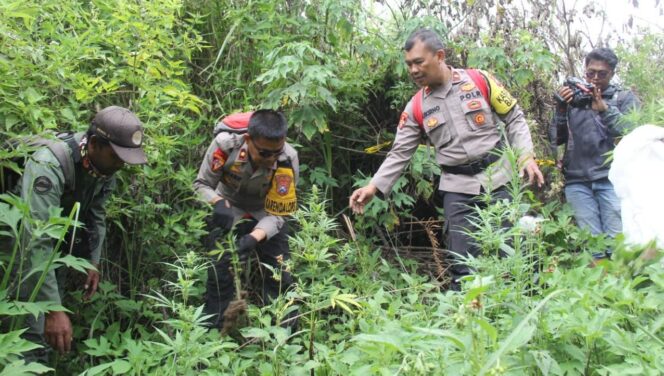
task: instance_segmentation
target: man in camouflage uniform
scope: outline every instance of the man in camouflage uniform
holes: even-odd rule
[[[528,175],[530,184],[536,180],[539,186],[543,183],[543,177],[534,159],[531,136],[522,111],[514,99],[494,77],[484,72],[480,73],[490,93],[486,98],[466,70],[453,68],[446,65],[444,47],[438,35],[431,30],[421,29],[410,35],[405,45],[405,60],[412,78],[424,90],[420,104],[422,124],[418,124],[414,111],[414,97],[407,105],[401,117],[393,147],[369,184],[353,192],[350,198],[350,206],[355,213],[363,213],[364,207],[376,193],[387,196],[420,143],[423,131],[435,149],[436,159],[442,168],[439,189],[446,218],[447,245],[457,259],[451,269],[454,289],[459,278],[471,272],[461,261],[461,257],[469,255],[478,256],[480,252],[465,231],[470,230],[469,216],[473,214],[472,206],[482,206],[480,195],[485,192],[491,192],[493,199],[510,198],[504,185],[512,178],[512,170],[508,160],[495,154],[502,146],[498,118],[504,123],[509,144],[519,152],[519,165]]]
[[[63,215],[69,215],[76,201],[80,204],[79,219],[86,228],[76,230],[84,241],[73,250],[76,256],[87,258],[98,269],[102,245],[106,236],[105,204],[115,185],[114,173],[127,164],[146,164],[146,157],[142,149],[143,131],[142,123],[130,110],[111,105],[96,114],[87,132],[76,133],[56,142],[61,144],[51,147],[42,147],[35,151],[27,161],[15,191],[29,206],[31,217],[43,221],[48,221],[50,207],[61,207]],[[37,342],[44,341],[60,353],[69,352],[72,340],[72,326],[68,315],[62,311],[51,311],[35,319],[32,315],[26,318],[28,329],[25,334],[26,339]],[[45,234],[32,240],[32,228],[26,220],[24,237],[22,241],[27,270],[48,260],[54,251],[55,241]],[[45,280],[37,294],[36,301],[50,301],[60,305],[61,298],[55,269],[47,271]],[[88,299],[96,292],[100,277],[97,269],[89,269],[84,287],[84,298]],[[37,273],[19,285],[21,299],[27,299],[35,287],[41,273]],[[26,355],[27,360],[45,361],[45,352]],[[67,252],[70,247],[62,247]]]
[[[220,132],[209,146],[193,186],[201,198],[213,206],[213,213],[208,224],[210,233],[206,242],[208,250],[217,250],[217,242],[241,220],[245,220],[237,226],[236,251],[243,262],[255,249],[261,263],[269,265],[277,271],[281,270],[281,277],[275,279],[271,271],[263,269],[263,300],[275,298],[292,284],[292,277],[282,264],[290,258],[285,217],[293,213],[297,207],[295,187],[299,176],[299,163],[297,153],[286,141],[287,123],[283,114],[270,110],[258,110],[250,116],[247,134]],[[204,313],[211,315],[208,323],[210,327],[222,328],[224,313],[236,293],[230,268],[232,259],[226,251],[208,271],[207,288]]]

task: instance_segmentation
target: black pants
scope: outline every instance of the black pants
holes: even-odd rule
[[[283,264],[290,256],[289,249],[287,224],[284,224],[279,233],[257,246],[256,253],[259,259],[261,271],[262,297],[264,302],[269,301],[288,289],[292,283],[292,277]],[[236,293],[231,270],[231,255],[227,252],[219,259],[215,258],[212,265],[208,270],[207,284],[204,313],[212,316],[208,321],[209,327],[220,328],[223,324],[223,314]],[[238,238],[251,232],[256,225],[257,221],[247,221],[236,226]],[[211,250],[216,249],[215,242],[225,235],[213,228],[206,242],[206,249]],[[264,267],[263,263],[268,265],[277,271],[281,270],[280,280],[274,279],[272,271]]]
[[[451,192],[440,191],[438,192],[442,199],[445,218],[446,220],[445,224],[447,243],[447,248],[453,252],[453,258],[450,270],[453,282],[464,276],[468,275],[472,272],[468,266],[463,263],[460,256],[466,257],[470,255],[477,257],[481,255],[481,251],[477,245],[470,236],[466,233],[473,230],[470,220],[472,216],[476,213],[476,208],[484,208],[488,205],[481,199],[481,195],[474,195]],[[503,186],[491,192],[491,204],[502,199],[510,198],[509,191]],[[503,227],[509,226],[509,222],[504,222]]]

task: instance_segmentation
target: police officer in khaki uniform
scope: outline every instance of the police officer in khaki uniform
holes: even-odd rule
[[[283,114],[272,110],[259,110],[251,114],[246,134],[219,133],[209,147],[193,185],[196,192],[207,202],[213,205],[213,213],[208,224],[210,233],[205,246],[210,250],[217,249],[216,242],[236,224],[243,219],[236,227],[238,237],[236,251],[242,261],[253,251],[257,251],[260,262],[282,271],[281,277],[278,281],[269,270],[263,270],[263,300],[273,299],[292,284],[292,277],[282,264],[290,258],[285,217],[293,213],[297,208],[295,187],[299,176],[299,162],[296,150],[286,142],[287,122]],[[209,326],[217,328],[223,327],[223,315],[235,293],[232,275],[229,269],[231,262],[230,254],[226,252],[208,271],[206,299],[204,313],[211,315]]]
[[[479,195],[490,190],[494,199],[509,197],[504,186],[511,178],[512,171],[508,160],[495,154],[503,145],[498,127],[497,117],[504,123],[509,144],[520,153],[519,164],[528,175],[529,183],[543,184],[543,177],[534,160],[532,140],[523,113],[515,100],[495,78],[485,72],[481,75],[490,93],[486,98],[466,70],[453,68],[445,64],[445,54],[441,40],[435,32],[421,28],[410,35],[404,47],[406,63],[412,78],[423,89],[421,105],[422,124],[418,124],[413,98],[402,113],[393,147],[369,184],[353,192],[350,198],[350,206],[355,213],[363,213],[364,207],[376,193],[387,196],[420,143],[423,131],[435,150],[436,159],[443,169],[438,190],[442,198],[446,222],[448,246],[457,260],[451,268],[454,289],[459,278],[471,272],[459,259],[469,254],[478,257],[479,251],[464,231],[470,228],[469,217],[473,212],[471,206],[482,206]]]
[[[99,267],[101,249],[106,235],[105,204],[115,185],[114,173],[126,164],[144,164],[147,160],[142,148],[143,126],[139,119],[129,110],[121,107],[110,106],[97,113],[87,131],[68,136],[67,141],[59,140],[56,148],[43,147],[35,151],[27,161],[15,191],[29,206],[32,219],[48,221],[50,207],[61,207],[63,215],[69,215],[76,201],[80,204],[79,219],[86,226],[76,232],[84,234],[82,243],[75,247],[74,252],[76,256],[87,258],[94,266]],[[24,337],[35,342],[46,342],[60,353],[69,352],[72,340],[72,326],[68,315],[63,311],[52,311],[35,319],[31,314],[26,320],[28,327]],[[51,257],[55,243],[54,239],[45,234],[33,239],[31,224],[26,220],[22,249],[24,254],[26,272],[32,266],[40,265]],[[50,301],[57,304],[62,303],[58,283],[60,272],[56,278],[56,270],[52,269],[47,272],[46,277],[37,294],[36,301]],[[97,269],[90,269],[84,287],[84,298],[88,299],[96,292],[100,277]],[[37,273],[25,281],[17,282],[21,299],[26,300],[31,294],[41,274]],[[26,355],[26,361],[46,361],[46,354],[42,351]],[[56,156],[53,150],[62,150],[65,156]],[[69,250],[68,245],[60,250]]]

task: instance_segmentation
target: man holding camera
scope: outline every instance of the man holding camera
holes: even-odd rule
[[[565,180],[565,194],[567,202],[572,206],[578,226],[589,230],[593,235],[604,234],[613,237],[622,230],[620,211],[620,203],[608,178],[608,174],[610,166],[607,162],[607,153],[613,150],[617,137],[620,137],[629,126],[622,116],[640,105],[638,99],[630,90],[623,89],[609,83],[614,75],[618,59],[614,52],[607,48],[598,48],[591,51],[585,58],[585,77],[588,82],[576,79],[568,79],[565,85],[558,90],[556,97],[558,104],[549,131],[550,140],[554,149],[559,145],[566,144],[562,167]],[[604,254],[594,256],[600,259]]]

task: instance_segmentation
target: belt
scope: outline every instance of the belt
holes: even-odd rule
[[[477,160],[465,164],[453,166],[449,166],[441,165],[442,170],[446,173],[453,174],[468,175],[472,176],[484,171],[487,167],[498,160],[501,156],[500,149],[502,146],[502,142],[499,142],[495,147],[481,158]]]

